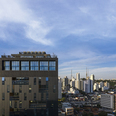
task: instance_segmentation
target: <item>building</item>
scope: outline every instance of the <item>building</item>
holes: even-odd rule
[[[84,81],[84,91],[87,93],[93,93],[93,81],[88,78],[88,79]]]
[[[13,115],[22,116],[53,116],[51,115],[57,116],[58,114],[58,60],[57,56],[48,54],[45,53],[47,52],[19,52],[19,54],[3,55],[1,56],[0,61],[0,114],[3,116],[15,116]]]
[[[80,90],[80,73],[76,73],[76,76],[75,87]]]
[[[94,90],[99,91],[99,88],[98,83],[94,83]]]
[[[63,79],[62,89],[67,91],[69,89],[68,85],[68,81],[69,81],[67,76],[66,75]]]
[[[105,108],[116,110],[116,94],[102,94],[101,97],[101,106]]]
[[[61,99],[62,97],[62,90],[61,86],[62,82],[61,84],[61,79],[62,78],[58,77],[58,99]]]
[[[74,109],[75,108],[71,107],[71,104],[66,102],[65,102],[63,103],[62,104],[62,110],[64,110],[66,115],[66,116],[70,116],[74,115]]]

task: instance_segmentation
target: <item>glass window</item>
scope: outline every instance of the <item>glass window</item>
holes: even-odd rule
[[[48,95],[48,91],[46,94],[46,97],[47,101],[49,96]]]
[[[49,70],[54,70],[52,71],[56,70],[56,61],[49,61]]]
[[[29,93],[31,93],[32,87],[31,89],[31,85],[29,85]]]
[[[33,58],[33,56],[19,56],[22,58]]]
[[[29,61],[21,61],[21,70],[29,70]]]
[[[14,108],[17,108],[17,101],[15,101],[14,104]]]
[[[2,108],[2,116],[5,116],[5,110],[6,109]]]
[[[19,108],[22,108],[22,101],[19,101]]]
[[[19,93],[22,93],[22,85],[19,85]]]
[[[34,85],[36,85],[36,77],[34,77]]]
[[[5,70],[10,70],[10,61],[6,61],[4,62]]]
[[[44,56],[36,56],[36,58],[44,58]]]
[[[19,70],[19,61],[12,61],[12,70]]]
[[[5,100],[5,93],[2,93],[2,100]]]
[[[56,85],[54,85],[53,89],[53,93],[55,93],[56,89]]]
[[[11,92],[10,91],[10,85],[7,85],[7,93]]]
[[[30,70],[38,70],[38,61],[31,61],[30,64]]]
[[[40,61],[40,70],[48,70],[48,61]]]
[[[2,77],[2,85],[5,85],[5,77]]]
[[[27,95],[28,94],[24,93],[24,100],[27,100]]]
[[[34,93],[34,100],[36,100],[36,93]]]
[[[46,81],[50,80],[48,79],[50,78],[46,77]]]

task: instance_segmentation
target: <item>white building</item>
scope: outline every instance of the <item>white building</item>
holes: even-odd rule
[[[94,90],[98,90],[97,91],[99,90],[98,83],[94,83]]]
[[[70,116],[74,115],[74,109],[75,108],[71,107],[71,104],[66,102],[65,102],[63,103],[62,104],[62,110],[64,110],[66,115],[66,116]]]
[[[114,95],[112,94],[101,94],[101,106],[106,108],[113,109],[114,109]]]
[[[61,84],[61,79],[62,78],[58,77],[58,99],[61,99],[62,97],[62,90],[61,86],[62,82]]]
[[[80,90],[80,73],[76,73],[76,76],[75,87]]]

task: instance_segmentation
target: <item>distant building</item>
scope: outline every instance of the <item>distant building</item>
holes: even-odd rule
[[[98,91],[99,90],[98,83],[94,83],[94,87],[93,85],[94,89],[94,90]]]
[[[80,90],[80,73],[76,73],[76,78],[75,83],[75,87]]]
[[[63,79],[63,84],[62,89],[67,91],[68,89],[68,81],[69,81],[67,76],[66,75]]]
[[[93,93],[93,81],[88,78],[88,79],[84,81],[84,91],[87,93]]]
[[[63,103],[62,104],[62,110],[64,110],[66,115],[66,116],[70,116],[74,115],[74,109],[71,105],[70,103],[65,102]]]
[[[101,106],[105,108],[116,110],[116,94],[101,94]]]

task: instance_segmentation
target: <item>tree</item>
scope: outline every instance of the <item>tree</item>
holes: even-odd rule
[[[60,100],[64,102],[66,99],[65,97],[61,97],[63,98]]]
[[[101,111],[98,115],[99,116],[107,116],[107,113],[105,111]]]

